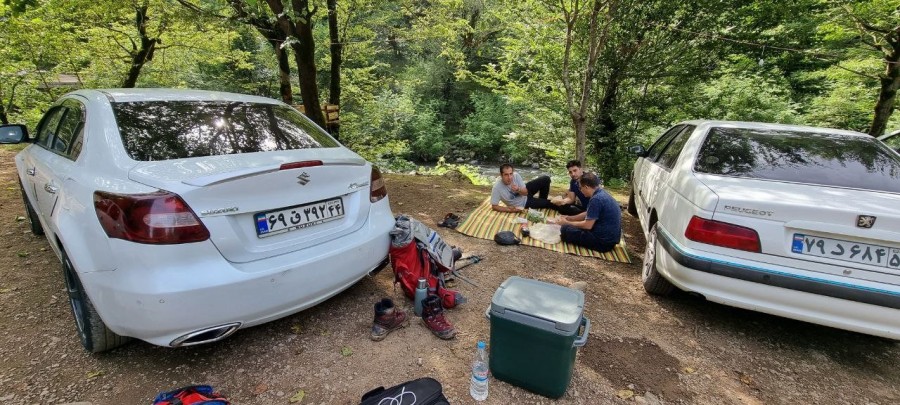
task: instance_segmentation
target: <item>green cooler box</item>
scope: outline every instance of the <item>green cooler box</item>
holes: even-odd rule
[[[583,316],[584,302],[583,292],[545,282],[513,276],[503,282],[493,296],[488,314],[491,328],[490,336],[489,367],[495,378],[551,398],[558,398],[564,395],[572,376],[577,349],[586,343],[590,327],[590,321]]]

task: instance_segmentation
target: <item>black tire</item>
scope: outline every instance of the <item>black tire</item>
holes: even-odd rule
[[[637,206],[636,208],[634,191],[632,188],[628,202],[627,208],[627,212],[632,216],[636,218],[638,217]]]
[[[70,305],[75,321],[80,340],[83,346],[88,352],[95,353],[111,350],[128,342],[132,338],[120,336],[109,330],[103,322],[84,290],[76,271],[64,250],[62,250],[62,268]]]
[[[665,296],[671,294],[676,288],[672,283],[659,274],[656,268],[657,232],[657,225],[655,222],[651,227],[647,238],[647,242],[642,269],[641,278],[645,291],[654,295]]]
[[[28,199],[21,181],[19,183],[27,218],[29,221],[30,229],[34,235],[40,236],[45,234],[36,211],[33,208],[29,200]]]

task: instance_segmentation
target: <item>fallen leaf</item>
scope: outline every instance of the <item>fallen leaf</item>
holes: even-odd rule
[[[253,391],[254,396],[255,395],[259,395],[267,391],[268,387],[265,383],[261,383],[255,387]]]
[[[23,251],[19,251],[21,252],[17,252],[18,257],[24,258],[28,256],[29,254],[30,253]]]
[[[686,374],[692,374],[696,372],[696,371],[694,368],[690,367],[685,367],[681,370]]]
[[[301,334],[302,330],[302,328],[300,324],[294,324],[291,328],[291,329],[293,333],[298,335]]]
[[[751,385],[753,384],[753,380],[749,375],[743,374],[740,377],[740,381],[745,384],[747,385]]]
[[[292,396],[289,400],[290,403],[297,403],[301,402],[304,399],[305,395],[305,391],[301,390],[296,393],[296,394]]]
[[[104,373],[105,372],[97,370],[99,371],[91,371],[86,374],[87,379],[92,379],[100,376],[104,374]]]
[[[11,292],[16,290],[16,288],[2,288],[4,289],[0,289],[0,294],[7,293]]]
[[[26,218],[22,216],[17,216],[15,220],[18,222],[21,222],[25,220]]]
[[[353,353],[351,348],[344,346],[346,347],[342,347],[341,352],[342,356],[346,357],[352,355],[352,353]]]
[[[634,392],[632,390],[626,389],[622,389],[624,390],[619,390],[616,395],[620,398],[624,400],[630,399],[634,396]]]

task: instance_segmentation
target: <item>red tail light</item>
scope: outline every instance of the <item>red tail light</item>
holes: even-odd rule
[[[153,193],[143,194],[120,194],[98,191],[94,193],[95,210],[102,227],[109,237],[147,244],[177,244],[203,241],[209,239],[209,232],[182,198],[176,194],[161,190]]]
[[[372,167],[370,187],[370,201],[374,203],[382,199],[387,196],[387,192],[384,180],[380,171],[377,167],[373,165]]]
[[[300,168],[318,166],[324,165],[321,160],[310,160],[308,161],[302,161],[287,163],[282,164],[278,170],[286,170]]]
[[[702,243],[729,248],[754,252],[761,252],[761,247],[758,234],[755,230],[745,227],[723,222],[706,219],[694,216],[690,221],[685,232],[685,237],[690,240]]]

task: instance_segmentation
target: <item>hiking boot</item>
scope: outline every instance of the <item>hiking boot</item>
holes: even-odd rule
[[[391,299],[385,298],[378,302],[374,306],[374,310],[375,314],[370,337],[374,341],[381,341],[392,331],[408,325],[409,323],[406,312],[401,309],[396,307]]]
[[[443,308],[439,297],[435,295],[430,295],[424,300],[423,304],[422,319],[428,329],[436,336],[442,339],[448,340],[454,338],[456,333],[454,328],[445,317]]]

